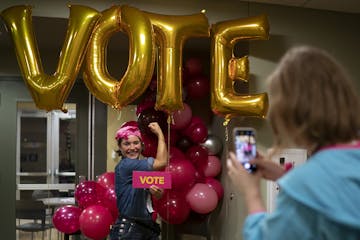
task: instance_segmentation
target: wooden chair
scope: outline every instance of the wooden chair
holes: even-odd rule
[[[42,201],[30,200],[16,200],[16,219],[18,220],[18,224],[16,226],[16,230],[27,232],[31,232],[31,239],[34,240],[34,232],[42,232],[42,239],[44,240],[44,234],[46,230],[50,230],[49,239],[51,239],[51,228],[53,228],[52,224],[46,222],[46,210],[47,208]],[[34,220],[30,222],[22,223],[21,224],[20,220]]]

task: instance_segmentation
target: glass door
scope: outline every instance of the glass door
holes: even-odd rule
[[[28,102],[18,102],[17,109],[17,163],[16,167],[17,171],[17,199],[22,198],[36,198],[56,196],[63,192],[67,192],[74,189],[75,185],[75,166],[74,157],[76,154],[77,132],[76,125],[76,104],[66,104],[68,112],[55,111],[47,112],[36,108],[35,104]]]

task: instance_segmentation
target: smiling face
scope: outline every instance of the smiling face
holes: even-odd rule
[[[141,141],[137,136],[131,135],[126,139],[122,139],[120,145],[119,143],[119,148],[121,152],[123,157],[126,157],[132,159],[138,159],[142,150],[142,146]]]

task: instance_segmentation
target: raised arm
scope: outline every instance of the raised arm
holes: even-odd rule
[[[158,123],[157,122],[153,122],[148,125],[148,126],[153,133],[157,136],[158,140],[157,151],[155,160],[153,165],[153,169],[156,170],[160,170],[164,168],[167,164],[168,162],[167,149],[164,136],[162,131]]]

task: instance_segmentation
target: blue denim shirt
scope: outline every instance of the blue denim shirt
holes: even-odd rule
[[[115,188],[117,199],[117,206],[119,211],[119,215],[122,216],[145,219],[151,219],[151,213],[147,209],[146,201],[149,193],[147,189],[136,189],[132,187],[132,171],[152,171],[153,169],[154,158],[150,157],[141,160],[125,158],[120,161],[115,168]]]

